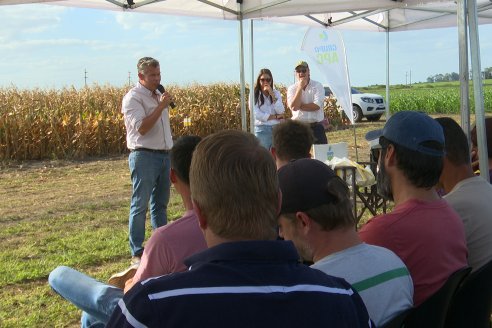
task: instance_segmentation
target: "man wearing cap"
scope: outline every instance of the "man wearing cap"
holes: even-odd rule
[[[280,188],[282,193],[282,204],[279,218],[280,236],[293,242],[303,259],[315,262],[311,267],[322,271],[328,274],[346,279],[361,296],[373,321],[377,327],[384,325],[390,319],[413,306],[413,285],[408,270],[401,260],[390,250],[380,247],[362,243],[355,229],[355,221],[347,184],[335,174],[329,166],[315,159],[301,159],[290,162],[278,170]]]
[[[395,114],[388,120],[383,129],[369,132],[365,138],[369,140],[379,139],[380,151],[378,164],[379,172],[377,176],[378,192],[395,203],[394,211],[372,218],[360,231],[360,237],[365,243],[377,245],[390,249],[401,258],[409,270],[414,284],[414,305],[418,306],[430,296],[440,289],[452,273],[467,266],[467,250],[463,225],[458,215],[445,200],[441,199],[434,188],[438,181],[443,167],[444,147],[445,140],[442,128],[435,120],[423,113],[408,111],[403,111]]]
[[[324,120],[324,89],[321,83],[310,79],[310,71],[307,62],[303,61],[299,61],[296,65],[295,72],[297,82],[289,87],[287,91],[287,103],[292,112],[292,119],[301,121],[309,124],[313,132],[315,139],[315,144],[326,144],[328,143],[324,127],[321,122]]]
[[[290,242],[275,240],[277,236],[277,218],[280,200],[277,172],[272,156],[253,135],[242,131],[226,130],[208,136],[199,143],[193,155],[190,173],[190,183],[194,207],[207,244],[209,248],[186,259],[189,271],[153,278],[137,283],[119,303],[109,322],[107,327],[273,327],[372,327],[371,322],[361,298],[345,280],[327,275],[300,264],[294,245]]]
[[[291,120],[284,120],[284,121],[274,126],[272,136],[272,143],[271,152],[276,161],[277,169],[295,159],[306,158],[311,158],[310,151],[314,141],[314,137],[311,128],[303,122]]]
[[[475,175],[472,169],[468,141],[466,135],[456,121],[449,117],[442,117],[435,120],[443,127],[445,138],[445,146],[446,154],[444,158],[444,167],[439,181],[446,194],[442,197],[447,200],[460,216],[463,221],[465,230],[468,250],[468,262],[474,272],[492,260],[492,222],[491,218],[492,208],[492,185],[481,177]]]

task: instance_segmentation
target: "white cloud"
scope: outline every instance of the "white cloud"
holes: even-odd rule
[[[0,30],[0,41],[5,42],[17,38],[21,35],[26,35],[37,34],[54,29],[60,24],[62,13],[68,9],[62,7],[45,5],[16,5],[14,6],[3,6],[0,10],[0,20],[2,23],[2,27]]]

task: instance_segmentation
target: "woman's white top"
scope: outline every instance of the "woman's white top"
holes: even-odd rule
[[[276,119],[268,120],[269,115],[281,114],[285,114],[285,109],[282,100],[281,92],[275,89],[273,90],[276,100],[274,103],[271,102],[270,97],[263,94],[264,98],[264,103],[259,107],[259,102],[254,104],[254,109],[255,125],[274,125],[279,123],[280,121]]]

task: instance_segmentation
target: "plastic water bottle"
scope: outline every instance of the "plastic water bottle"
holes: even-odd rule
[[[334,151],[333,151],[331,146],[328,147],[327,156],[327,160],[330,161],[333,159],[334,155]]]

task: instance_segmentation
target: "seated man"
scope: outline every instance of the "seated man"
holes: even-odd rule
[[[73,269],[63,266],[58,267],[49,274],[49,283],[56,292],[79,308],[84,311],[82,317],[82,327],[104,327],[111,315],[118,302],[123,296],[136,282],[157,276],[186,270],[183,259],[206,248],[204,237],[198,225],[198,220],[193,209],[189,184],[189,171],[193,152],[201,137],[195,136],[185,136],[177,140],[171,151],[171,168],[170,179],[176,190],[181,196],[186,212],[181,219],[156,229],[149,239],[143,253],[142,259],[133,279],[127,281],[124,291],[120,288],[104,284]]]
[[[278,170],[279,183],[282,194],[282,205],[279,218],[280,234],[285,240],[292,240],[303,259],[315,262],[311,267],[332,275],[346,279],[361,296],[371,318],[378,327],[383,325],[390,319],[413,306],[413,285],[408,270],[401,260],[390,250],[380,247],[362,243],[356,231],[354,217],[348,187],[345,182],[336,175],[329,166],[315,159],[299,159],[285,165]]]
[[[485,130],[486,136],[488,157],[489,167],[489,179],[492,184],[492,117],[486,117],[485,120]],[[478,143],[477,136],[476,125],[474,125],[470,132],[472,161],[472,165],[473,169],[479,173],[479,160]]]
[[[209,249],[186,259],[189,271],[150,279],[138,283],[126,294],[113,314],[107,327],[306,327],[371,327],[371,322],[361,298],[344,279],[332,277],[298,263],[298,256],[292,243],[275,240],[280,196],[275,164],[268,150],[262,147],[254,136],[245,132],[228,130],[209,135],[198,145],[193,157],[190,176],[193,203]]]
[[[439,182],[446,193],[444,197],[460,216],[464,224],[468,253],[468,262],[474,272],[492,259],[492,222],[491,218],[492,208],[492,187],[485,179],[474,175],[471,165],[468,141],[465,134],[459,125],[452,119],[448,117],[435,119],[442,126],[445,137],[445,146],[446,154],[444,158],[444,167]]]
[[[467,251],[463,224],[458,215],[445,200],[441,199],[434,188],[438,181],[442,170],[444,153],[444,136],[441,126],[433,119],[424,113],[405,111],[394,114],[389,118],[383,129],[369,132],[365,138],[369,140],[379,139],[381,149],[378,162],[379,172],[377,179],[378,192],[387,199],[394,200],[395,206],[392,212],[374,217],[361,229],[359,235],[364,242],[390,249],[400,257],[410,271],[414,286],[414,306],[419,305],[442,287],[452,273],[467,266]]]
[[[310,127],[305,123],[299,121],[289,120],[285,120],[274,126],[272,134],[272,144],[271,151],[276,161],[277,169],[294,159],[307,158],[311,157],[310,151],[314,141],[313,133]]]

